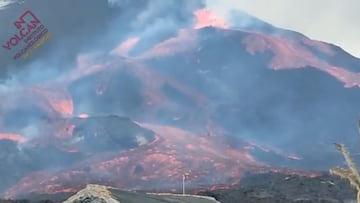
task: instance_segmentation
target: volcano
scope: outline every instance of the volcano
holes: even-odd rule
[[[60,71],[49,78],[23,85],[13,85],[6,83],[0,91],[1,99],[0,112],[0,192],[7,197],[15,197],[30,193],[49,194],[64,192],[75,192],[89,184],[102,184],[124,189],[143,190],[180,191],[182,178],[184,174],[191,189],[215,188],[228,187],[238,183],[245,173],[279,172],[287,174],[298,174],[312,177],[334,165],[341,163],[331,143],[340,141],[353,148],[358,146],[354,143],[355,131],[354,127],[360,111],[360,77],[358,72],[360,60],[334,45],[310,39],[299,33],[278,28],[244,13],[239,13],[239,26],[227,24],[213,18],[209,10],[197,10],[192,17],[197,17],[196,25],[180,28],[171,34],[161,36],[151,44],[144,45],[147,39],[139,36],[125,39],[100,58],[85,54],[74,55],[73,67]],[[244,25],[240,22],[243,17],[254,23]]]

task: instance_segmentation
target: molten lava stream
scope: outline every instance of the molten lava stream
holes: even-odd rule
[[[89,117],[89,115],[85,113],[81,113],[83,114],[80,114],[76,117],[80,118],[85,119]]]
[[[17,134],[4,133],[0,133],[0,140],[10,140],[16,142],[25,142],[26,139],[22,136]]]

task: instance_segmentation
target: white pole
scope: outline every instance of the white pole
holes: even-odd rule
[[[183,191],[183,195],[185,195],[185,176],[183,173],[182,177],[182,181]]]

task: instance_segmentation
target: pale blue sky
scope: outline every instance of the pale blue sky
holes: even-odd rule
[[[340,46],[347,51],[360,58],[360,0],[207,0],[211,8],[223,14],[231,8],[237,8],[279,27],[285,28],[301,32],[311,38],[336,44]]]

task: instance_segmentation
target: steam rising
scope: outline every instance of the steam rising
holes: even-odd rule
[[[20,134],[28,140],[33,140],[38,143],[37,139],[44,140],[40,142],[46,142],[56,134],[51,131],[46,132],[48,122],[55,118],[59,118],[63,115],[50,108],[47,101],[32,93],[32,88],[40,84],[47,86],[58,88],[59,83],[67,81],[70,74],[77,71],[77,59],[81,56],[87,55],[95,59],[101,57],[102,62],[115,47],[130,36],[136,36],[139,40],[136,52],[140,53],[150,48],[164,39],[176,33],[179,29],[192,26],[194,20],[192,15],[194,11],[204,6],[201,1],[189,1],[183,0],[174,2],[141,0],[137,1],[108,1],[68,0],[50,2],[46,0],[31,0],[27,1],[1,1],[0,22],[2,28],[0,35],[0,41],[3,45],[16,31],[12,23],[19,18],[24,8],[31,9],[54,36],[40,47],[26,60],[20,59],[16,61],[12,60],[13,52],[9,52],[1,47],[0,52],[0,97],[2,101],[0,105],[0,131],[11,132]],[[27,166],[9,165],[7,169],[17,171],[17,180],[30,171],[38,169],[54,168],[57,163],[71,161],[71,158],[64,158],[62,152],[60,156],[54,155],[59,153],[54,149],[53,155],[43,154],[37,156],[25,150],[23,144],[18,143],[11,153],[3,148],[1,153],[19,155],[18,162]],[[123,110],[110,109],[104,112],[98,112],[90,106],[87,110],[97,115],[115,113],[124,114]],[[1,178],[0,191],[14,183]],[[139,144],[144,144],[145,140],[141,135],[135,138]],[[86,96],[84,90],[79,91],[77,97]],[[32,160],[32,165],[28,164],[29,157],[36,157],[36,160]],[[77,107],[86,107],[86,100]],[[4,175],[10,173],[1,169],[0,174]],[[25,170],[17,170],[18,166]],[[122,90],[127,91],[130,86]],[[121,108],[126,109],[126,104]],[[37,153],[44,149],[38,149]],[[49,160],[54,159],[53,164]],[[24,153],[30,154],[25,157]]]
[[[1,1],[0,2],[0,10],[6,9],[8,6],[17,2],[17,0],[3,0]]]
[[[124,116],[139,121],[174,126],[198,133],[225,137],[232,147],[241,147],[248,142],[270,147],[275,154],[287,155],[297,152],[305,161],[270,159],[260,150],[253,152],[261,159],[279,165],[323,169],[334,164],[329,161],[319,162],[325,157],[337,162],[332,157],[331,143],[340,139],[352,144],[355,131],[352,127],[358,116],[360,95],[358,89],[346,89],[335,79],[309,66],[304,69],[275,71],[267,68],[274,54],[268,49],[256,55],[250,54],[242,40],[252,32],[294,39],[294,50],[298,44],[310,49],[315,56],[325,60],[330,56],[302,43],[303,36],[298,33],[280,29],[236,10],[226,17],[231,30],[226,30],[209,27],[193,31],[196,21],[194,12],[205,7],[204,1],[175,0],[111,0],[107,1],[71,0],[52,1],[44,0],[28,0],[24,5],[35,12],[54,36],[42,46],[26,61],[13,61],[10,53],[0,49],[0,78],[4,80],[0,84],[0,130],[20,134],[32,141],[34,145],[45,143],[45,147],[25,157],[28,149],[19,144],[17,149],[7,149],[25,163],[25,169],[29,166],[31,171],[51,169],[58,170],[77,159],[68,155],[71,144],[91,143],[82,147],[87,153],[101,144],[101,150],[107,149],[111,143],[113,148],[146,145],[150,140],[141,133],[136,134],[134,140],[120,141],[114,144],[112,139],[117,139],[116,130],[103,129],[109,123],[106,119],[101,126],[95,118],[90,126],[96,129],[96,133],[104,133],[111,136],[105,141],[94,135],[94,129],[70,126],[66,118],[84,113],[89,114],[89,118],[113,114]],[[13,34],[12,23],[22,11],[23,7],[16,5],[0,11],[0,23],[6,29],[0,33],[0,39],[3,43]],[[331,45],[331,50],[339,52],[335,65],[350,69],[360,65],[360,61],[352,58]],[[77,135],[66,144],[61,143],[75,129]],[[27,170],[18,172],[17,180],[27,174]],[[32,165],[30,156],[39,157]],[[115,121],[110,127],[115,129],[119,126]],[[85,123],[79,118],[76,122],[81,126]],[[42,150],[52,152],[43,155]],[[53,158],[55,167],[50,163]],[[6,186],[13,184],[10,180]],[[19,166],[11,166],[14,170]]]

